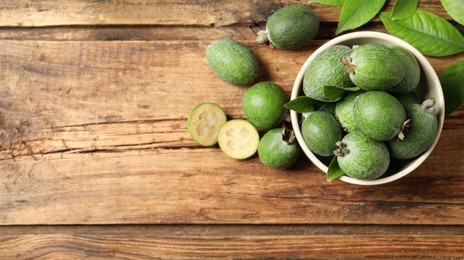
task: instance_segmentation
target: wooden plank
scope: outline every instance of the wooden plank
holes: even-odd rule
[[[462,231],[462,226],[437,228],[425,226],[421,228],[381,226],[260,226],[134,226],[49,227],[25,227],[17,233],[18,228],[10,228],[0,235],[0,255],[6,259],[12,258],[45,259],[51,258],[120,259],[144,259],[161,258],[180,259],[203,258],[277,258],[348,259],[371,258],[389,259],[393,257],[402,258],[434,258],[457,259],[464,255],[464,238]]]
[[[187,25],[214,26],[224,26],[238,23],[251,24],[264,20],[270,12],[274,11],[283,6],[282,1],[274,0],[257,3],[251,0],[241,1],[215,1],[211,0],[193,1],[184,0],[178,1],[167,0],[161,1],[134,0],[112,1],[72,1],[64,0],[59,4],[52,0],[35,1],[21,0],[7,0],[0,3],[0,26],[50,26],[73,25]]]
[[[232,225],[213,225],[203,224],[199,225],[191,224],[183,225],[179,224],[171,225],[167,224],[163,225],[131,224],[128,225],[122,224],[116,225],[22,225],[0,226],[0,237],[11,236],[17,236],[33,234],[38,235],[56,235],[63,234],[75,236],[83,236],[95,234],[99,234],[105,236],[119,235],[129,237],[137,235],[156,236],[228,236],[270,236],[274,235],[283,236],[322,235],[331,236],[335,235],[352,236],[387,236],[391,235],[412,236],[464,236],[464,225],[395,225],[345,224],[287,225],[248,224]]]
[[[69,154],[51,154],[28,159],[2,161],[0,220],[1,224],[63,224],[176,223],[218,224],[237,223],[339,223],[428,224],[464,224],[463,167],[456,158],[462,158],[463,154],[459,147],[463,140],[462,134],[453,138],[444,139],[433,155],[416,171],[402,181],[374,188],[353,186],[339,182],[327,183],[323,174],[305,160],[289,171],[271,170],[262,165],[256,157],[247,161],[239,162],[229,159],[216,148],[204,149],[191,149],[115,151]],[[457,152],[457,157],[450,158],[445,152],[448,148]],[[444,142],[450,146],[443,147]]]
[[[51,153],[71,149],[92,149],[96,146],[111,149],[111,145],[152,143],[157,139],[158,145],[151,148],[190,146],[185,130],[185,119],[192,108],[200,102],[209,101],[220,104],[231,118],[244,118],[241,108],[241,98],[246,89],[228,85],[215,77],[208,68],[204,55],[207,41],[115,42],[52,42],[30,41],[1,41],[0,46],[0,82],[3,87],[1,91],[0,110],[3,116],[0,125],[3,132],[1,158],[10,158],[10,155]],[[280,85],[289,93],[299,69],[309,55],[325,41],[315,41],[314,45],[302,51],[283,51],[266,46],[254,47],[251,40],[247,43],[261,61],[262,75],[258,80],[270,80]],[[429,58],[437,72],[461,59],[464,55],[456,55],[446,59]],[[154,139],[153,134],[159,135]]]
[[[338,182],[327,184],[323,175],[304,158],[290,171],[270,170],[262,165],[256,157],[245,161],[234,161],[227,158],[216,148],[199,148],[189,137],[186,130],[186,117],[192,108],[200,102],[211,101],[222,105],[230,118],[242,118],[241,97],[246,89],[228,85],[219,80],[210,72],[204,59],[205,47],[210,41],[113,42],[91,41],[80,42],[2,41],[0,45],[0,115],[1,140],[0,159],[0,223],[4,225],[21,224],[191,223],[359,223],[464,224],[463,165],[459,163],[463,155],[463,110],[459,110],[450,117],[436,150],[423,166],[403,181],[377,188],[352,186]],[[325,41],[320,41],[303,51],[282,51],[267,46],[253,47],[253,42],[245,41],[262,63],[264,72],[260,79],[274,81],[290,93],[293,80],[307,56]],[[438,71],[463,55],[457,55],[448,59],[430,59]]]
[[[229,85],[216,78],[209,69],[204,56],[206,45],[211,42],[183,41],[141,42],[74,42],[2,41],[0,54],[1,60],[0,82],[3,86],[0,107],[4,115],[9,115],[0,123],[8,136],[29,134],[45,128],[107,122],[117,122],[184,118],[197,103],[204,101],[216,102],[225,107],[227,114],[234,116],[242,115],[241,106],[241,98],[246,89]],[[301,52],[286,52],[264,46],[253,48],[262,63],[262,75],[261,79],[272,80],[290,92],[292,83],[300,67],[316,46]],[[14,134],[19,128],[27,128],[27,133]],[[254,42],[245,42],[251,46]],[[318,46],[323,42],[315,42]]]
[[[99,26],[95,27],[83,26],[64,26],[50,27],[0,28],[0,40],[28,40],[51,41],[152,41],[161,41],[184,40],[190,41],[195,40],[212,40],[229,37],[238,40],[252,40],[256,38],[256,33],[259,29],[259,26],[248,27],[244,26],[210,27],[182,26],[177,27],[165,26],[131,26]],[[321,33],[321,37],[325,36]],[[327,31],[320,31],[325,33]]]
[[[193,1],[184,0],[178,1],[167,0],[159,1],[137,0],[111,1],[75,1],[63,0],[58,4],[53,0],[32,1],[26,0],[8,0],[0,2],[0,26],[21,27],[55,26],[70,25],[185,25],[208,26],[225,26],[235,24],[251,25],[265,21],[270,14],[285,5],[292,4],[303,4],[310,5],[316,12],[322,22],[337,22],[340,12],[340,8],[297,1],[285,0],[260,1],[258,5],[256,1],[249,0],[241,1],[215,1],[211,0]],[[420,1],[419,8],[429,10],[447,19],[451,19],[438,1]],[[390,10],[395,1],[389,0],[385,6],[385,10]]]
[[[189,237],[151,237],[139,236],[131,237],[91,235],[87,236],[47,235],[25,235],[17,237],[6,237],[0,240],[0,252],[4,258],[63,259],[149,259],[158,258],[181,259],[217,258],[225,259],[230,257],[244,259],[269,258],[280,258],[331,259],[336,258],[349,259],[372,258],[386,259],[393,258],[434,258],[459,259],[464,253],[464,238],[460,236],[427,236],[423,237],[409,236],[293,236],[231,237],[199,237],[195,236]]]
[[[77,41],[164,41],[183,40],[190,41],[194,40],[205,41],[214,40],[226,37],[241,41],[248,40],[254,41],[257,36],[257,32],[265,28],[265,24],[260,23],[252,26],[235,25],[220,27],[174,26],[100,26],[93,27],[85,26],[75,26],[71,27],[67,26],[47,27],[28,27],[0,28],[0,40],[18,40],[61,41],[68,41],[72,40]],[[322,24],[315,39],[328,39],[335,37],[335,28],[333,24]],[[363,26],[363,30],[386,32],[385,27],[378,22]]]

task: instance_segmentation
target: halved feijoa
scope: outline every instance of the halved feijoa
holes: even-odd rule
[[[209,67],[216,76],[226,82],[234,85],[243,86],[250,85],[259,74],[259,64],[255,55],[244,45],[231,39],[226,38],[215,41],[206,48],[206,57]]]
[[[226,121],[226,115],[223,110],[220,106],[214,103],[205,102],[196,106],[191,112],[189,116],[187,125],[189,133],[193,140],[199,144],[203,146],[211,146],[217,143],[218,134],[219,130]]]
[[[258,148],[259,142],[259,135],[256,129],[252,124],[245,120],[241,119],[234,119],[225,123],[220,129],[218,135],[218,143],[221,150],[229,157],[235,159],[245,159],[250,157],[255,154]]]

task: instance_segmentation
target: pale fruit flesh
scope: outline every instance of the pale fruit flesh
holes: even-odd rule
[[[219,131],[218,138],[219,147],[228,157],[239,160],[248,158],[255,154],[258,148],[259,140],[259,136],[258,132],[254,126],[246,120],[239,119],[235,119],[227,122],[223,125]]]
[[[188,123],[188,129],[191,136],[197,143],[203,146],[211,146],[217,143],[219,129],[225,124],[227,119],[225,114],[222,108],[216,104],[212,103],[202,103],[193,109],[189,116]]]

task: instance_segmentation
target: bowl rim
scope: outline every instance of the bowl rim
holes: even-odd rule
[[[409,174],[422,164],[429,156],[435,147],[441,135],[444,122],[444,97],[441,85],[438,77],[435,71],[423,54],[410,44],[399,38],[386,33],[370,31],[356,31],[339,36],[332,39],[322,45],[310,55],[302,66],[293,84],[290,101],[297,98],[301,91],[303,77],[307,68],[314,58],[327,48],[331,46],[358,39],[363,39],[370,38],[382,41],[386,41],[386,44],[392,46],[400,46],[407,50],[413,54],[423,71],[427,73],[428,79],[433,81],[426,84],[434,86],[438,95],[435,98],[440,107],[437,117],[438,121],[438,130],[434,141],[430,147],[422,154],[411,161],[409,165],[400,171],[386,177],[380,178],[373,180],[360,180],[345,175],[339,178],[343,182],[360,185],[377,185],[389,183],[397,180]],[[314,164],[326,174],[328,167],[317,158],[309,149],[304,140],[300,130],[300,126],[297,112],[291,110],[290,115],[293,128],[298,142],[303,151],[313,164]]]

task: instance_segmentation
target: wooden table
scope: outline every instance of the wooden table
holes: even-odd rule
[[[327,183],[324,175],[303,155],[294,167],[285,171],[269,169],[261,164],[256,156],[244,161],[229,160],[218,147],[202,148],[192,141],[186,130],[186,119],[192,107],[208,100],[220,104],[230,118],[244,118],[241,106],[242,95],[247,89],[229,85],[216,78],[208,68],[205,58],[205,47],[218,38],[231,37],[249,46],[259,59],[263,69],[260,79],[273,81],[290,93],[294,78],[306,58],[321,45],[333,37],[340,8],[311,4],[322,22],[317,38],[310,47],[297,51],[283,51],[271,47],[255,45],[256,32],[264,27],[267,16],[282,6],[307,1],[223,1],[69,0],[5,0],[0,3],[0,259],[115,258],[343,258],[464,258],[464,108],[459,109],[446,118],[442,135],[433,153],[423,165],[400,181],[376,187],[355,186],[338,181]],[[464,58],[462,54],[443,58],[428,58],[437,72]],[[420,0],[420,8],[450,19],[438,0]],[[358,30],[387,31],[377,18]],[[394,2],[389,0],[385,10],[391,9]]]

